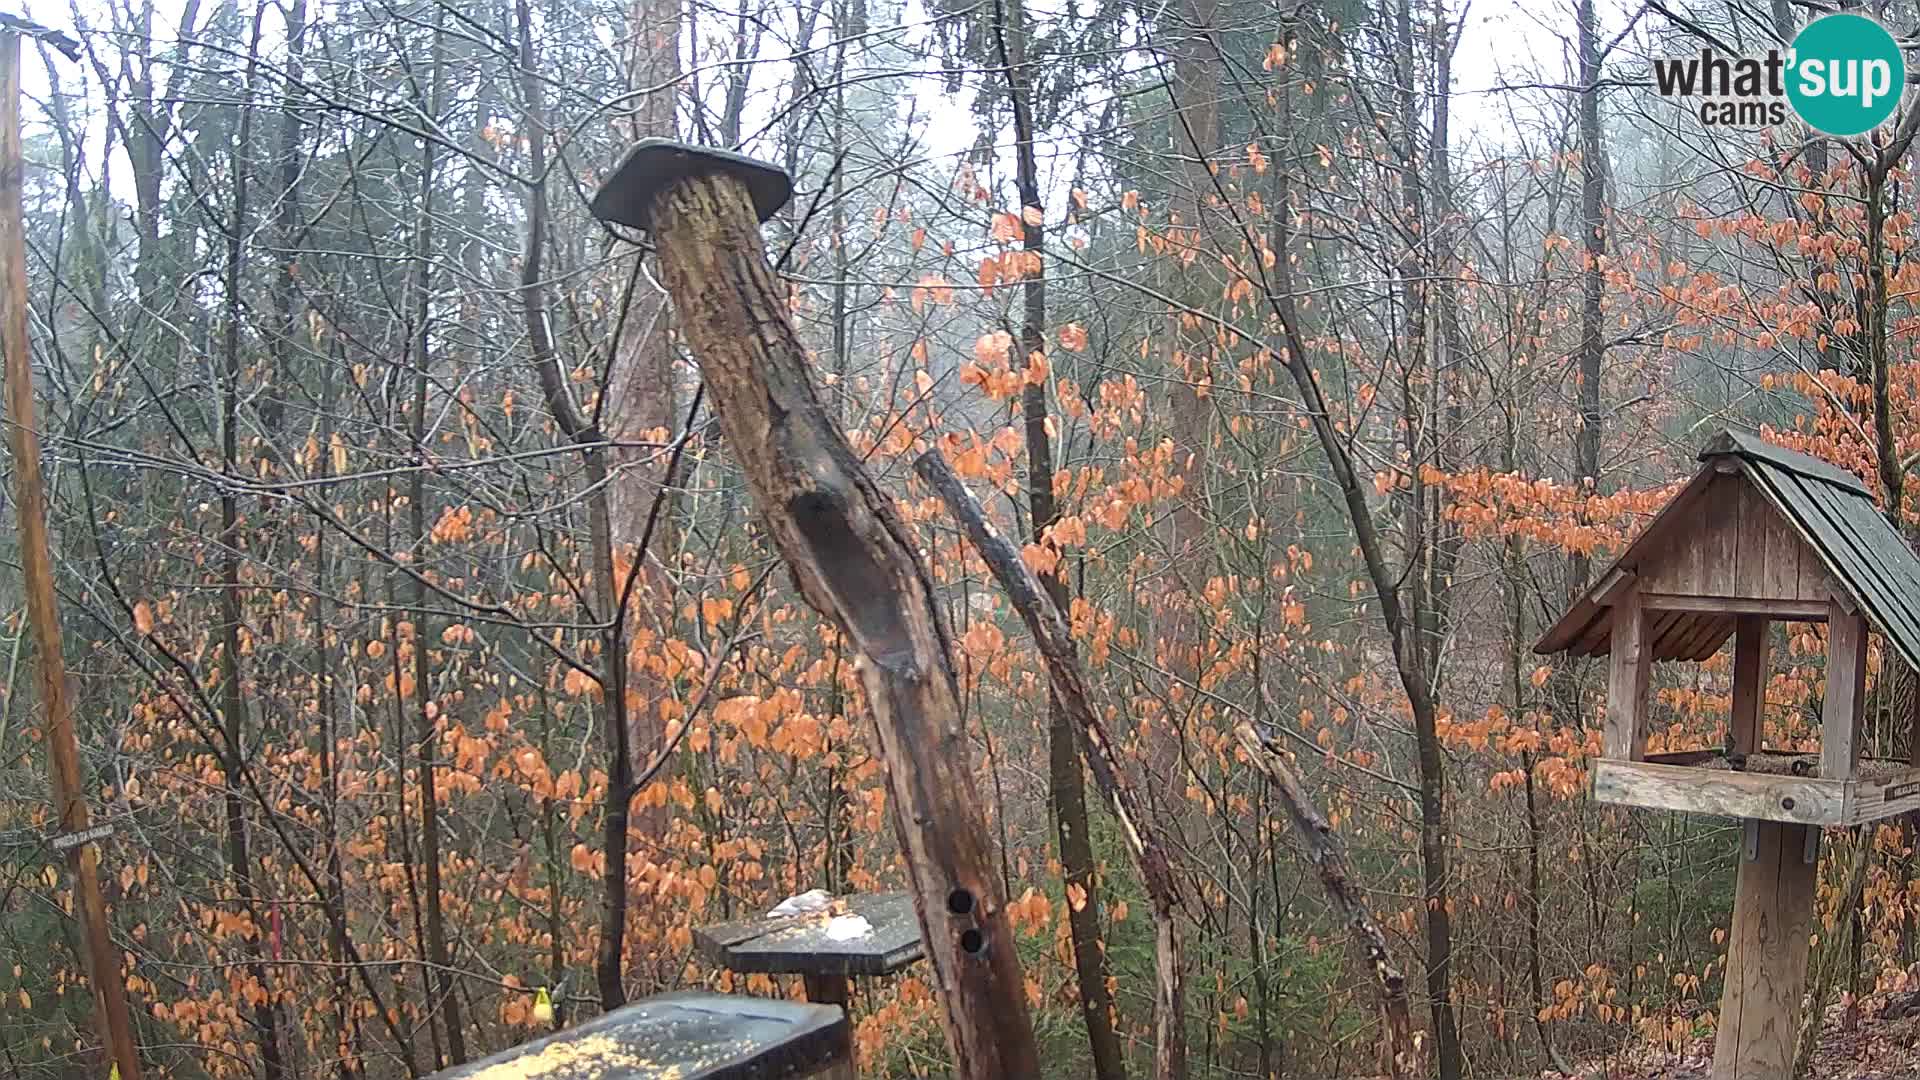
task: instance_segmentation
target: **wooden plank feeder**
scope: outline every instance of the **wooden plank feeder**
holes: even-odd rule
[[[1041,1076],[1021,968],[973,775],[971,748],[951,663],[948,636],[915,537],[819,400],[806,351],[790,321],[788,288],[776,278],[762,248],[760,225],[789,201],[793,183],[782,169],[741,156],[661,138],[639,142],[591,200],[596,218],[648,232],[657,254],[658,275],[714,403],[726,445],[743,472],[761,523],[808,603],[837,626],[861,680],[887,772],[891,812],[958,1079],[993,1080]]]
[[[1870,489],[1850,472],[1740,432],[1726,430],[1700,451],[1703,467],[1621,556],[1537,643],[1536,652],[1610,658],[1602,754],[1592,770],[1595,798],[1614,804],[1744,819],[1745,826],[1713,1072],[1714,1080],[1757,1080],[1789,1076],[1800,1023],[1821,827],[1865,824],[1920,808],[1920,726],[1913,731],[1907,761],[1861,759],[1868,633],[1878,630],[1886,647],[1920,671],[1920,560],[1875,506]],[[1649,670],[1656,661],[1708,659],[1731,638],[1734,643],[1733,702],[1728,739],[1724,748],[1650,754]],[[1828,662],[1818,754],[1794,754],[1767,748],[1763,728],[1768,623],[1775,620],[1827,624]]]
[[[693,931],[699,950],[715,964],[735,973],[801,974],[809,1002],[846,1006],[850,998],[850,976],[887,976],[923,959],[924,950],[912,897],[904,893],[853,894],[827,900],[820,910],[791,916],[770,915],[713,925]]]

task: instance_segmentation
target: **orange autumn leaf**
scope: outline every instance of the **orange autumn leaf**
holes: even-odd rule
[[[1012,336],[1003,330],[980,336],[975,342],[974,354],[979,363],[1005,366],[1008,361],[1013,342]]]

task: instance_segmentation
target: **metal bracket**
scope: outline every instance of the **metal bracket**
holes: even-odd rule
[[[1818,861],[1823,829],[1817,826],[1806,826],[1803,854],[1803,860],[1806,865],[1817,865]]]
[[[1759,852],[1759,819],[1743,819],[1743,851],[1745,861],[1754,862],[1758,860]]]

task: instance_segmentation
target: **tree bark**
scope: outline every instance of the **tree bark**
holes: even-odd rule
[[[449,1065],[461,1065],[467,1060],[461,1008],[451,969],[452,960],[446,937],[440,851],[440,827],[436,772],[439,755],[438,721],[433,711],[432,674],[427,656],[431,634],[424,579],[413,577],[411,596],[412,641],[396,643],[412,650],[416,753],[420,798],[420,858],[423,870],[426,939],[433,999],[429,1013],[444,1024]],[[427,420],[431,340],[431,302],[437,142],[421,140],[421,194],[416,241],[412,353],[415,370],[408,439],[414,463],[409,492],[410,545],[416,563],[424,557],[427,537],[425,478],[429,468]],[[437,6],[427,100],[421,104],[429,117],[439,117],[445,77],[445,6]]]
[[[1606,174],[1605,149],[1600,119],[1598,82],[1601,60],[1595,0],[1576,0],[1577,50],[1581,152],[1581,245],[1582,255],[1580,330],[1577,363],[1580,424],[1574,443],[1574,482],[1588,493],[1598,492],[1599,458],[1603,422],[1601,389],[1605,349],[1601,304],[1605,281],[1602,263],[1606,255],[1604,201]],[[1578,552],[1568,559],[1568,601],[1585,592],[1591,577],[1590,559]]]
[[[679,181],[654,198],[650,216],[662,278],[716,405],[719,420],[773,540],[808,602],[834,622],[852,649],[887,767],[890,799],[958,1078],[981,1080],[1041,1075],[1022,974],[970,768],[970,750],[949,657],[949,642],[913,536],[822,406],[810,378],[807,359],[788,316],[787,298],[761,251],[757,220],[747,186],[731,176],[710,174]]]
[[[529,0],[516,0],[518,38],[533,183],[529,197],[527,249],[522,264],[520,291],[534,366],[549,409],[563,435],[581,447],[588,486],[589,556],[592,560],[594,622],[601,626],[600,670],[592,674],[602,690],[596,707],[608,762],[602,837],[602,921],[595,962],[596,981],[602,1008],[609,1011],[625,1003],[625,945],[628,904],[628,835],[632,800],[636,790],[627,690],[627,640],[624,615],[625,583],[616,577],[607,455],[597,428],[582,417],[572,398],[554,346],[549,325],[543,263],[548,223],[548,199],[545,179],[548,131],[542,80],[537,72]]]
[[[241,572],[242,538],[237,494],[228,486],[220,498],[222,564],[221,613],[222,689],[221,710],[224,729],[223,792],[230,877],[240,906],[256,921],[259,916],[244,801],[238,783],[246,752],[246,706],[241,658],[245,586]],[[251,144],[252,120],[251,96],[257,64],[258,18],[247,62],[245,101],[239,108],[239,124],[232,147],[233,195],[231,217],[226,227],[225,308],[221,352],[223,364],[220,405],[221,462],[226,476],[244,475],[245,468],[239,460],[238,424],[242,363],[240,355],[241,282],[244,263],[249,171],[245,158]],[[251,1009],[259,1040],[262,1068],[266,1080],[278,1080],[284,1073],[275,1000],[262,955],[260,936],[265,928],[257,924],[244,945],[248,973],[266,997]]]
[[[1327,461],[1390,640],[1395,667],[1412,713],[1419,764],[1424,915],[1426,920],[1427,978],[1439,1069],[1442,1080],[1458,1080],[1464,1069],[1451,994],[1451,915],[1445,763],[1437,732],[1438,706],[1416,642],[1417,631],[1400,599],[1401,576],[1388,564],[1384,545],[1346,440],[1336,427],[1324,392],[1312,364],[1295,297],[1292,266],[1291,191],[1286,167],[1275,167],[1273,173],[1272,244],[1277,259],[1265,287],[1266,299],[1281,328],[1282,347],[1276,350],[1302,400],[1302,408]],[[1279,114],[1287,115],[1284,99]]]
[[[599,425],[613,443],[608,456],[619,477],[609,492],[610,527],[616,546],[637,543],[656,498],[664,498],[659,451],[651,447],[622,445],[646,442],[648,432],[673,426],[677,419],[675,359],[667,297],[644,275],[636,275],[626,298]],[[630,117],[633,137],[675,137],[678,132],[676,109],[681,75],[680,47],[682,22],[680,0],[634,0],[630,33],[634,43],[630,82],[639,95]],[[645,760],[657,745],[657,732],[648,730],[631,750],[637,760]],[[640,588],[650,594],[659,584],[656,573],[645,572]],[[672,547],[672,536],[660,535],[657,541],[665,551]],[[645,566],[646,552],[633,552],[636,567]]]

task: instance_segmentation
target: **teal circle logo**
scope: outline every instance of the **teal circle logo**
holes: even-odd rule
[[[1807,125],[1825,134],[1841,137],[1859,136],[1886,121],[1898,106],[1906,85],[1906,61],[1891,33],[1876,20],[1857,14],[1830,14],[1812,21],[1795,37],[1786,88],[1791,107]]]

